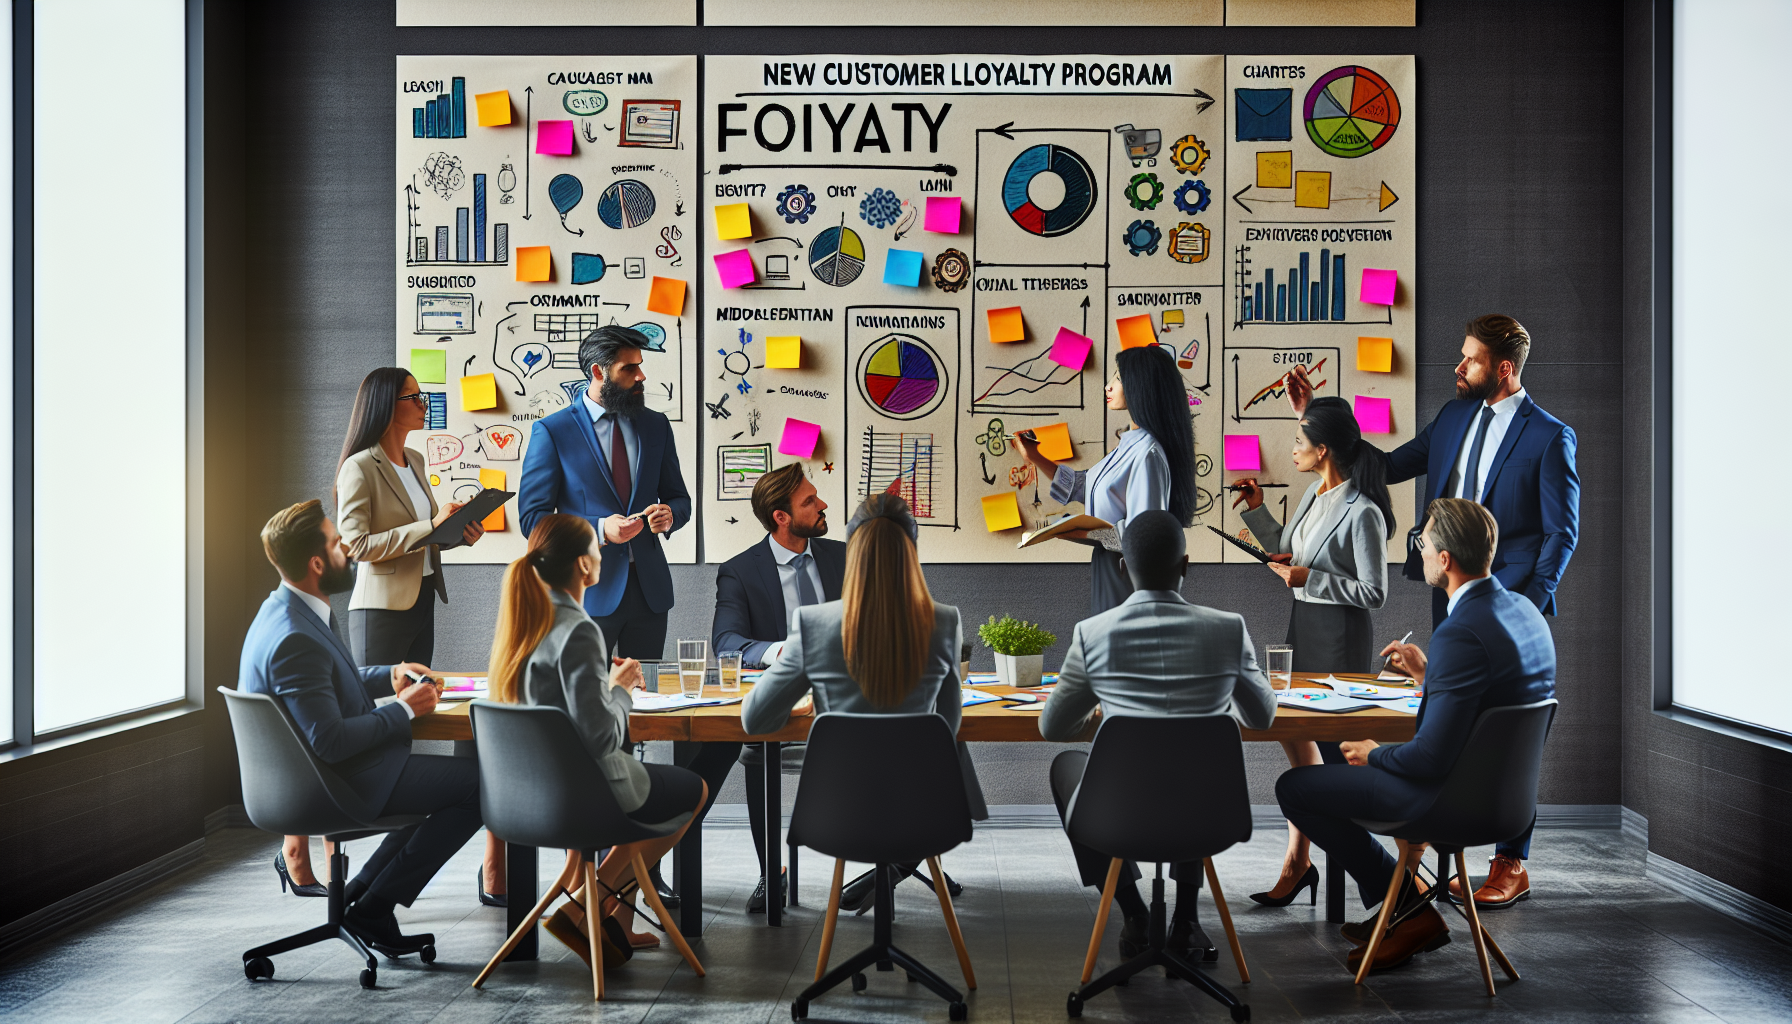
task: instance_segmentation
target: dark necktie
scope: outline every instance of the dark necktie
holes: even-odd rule
[[[796,570],[800,605],[807,606],[819,603],[819,598],[816,593],[807,570],[812,557],[809,553],[805,552],[796,556],[790,564]]]
[[[626,512],[632,493],[632,481],[629,460],[621,422],[613,419],[612,424],[612,441],[610,457],[612,481]]]
[[[1460,496],[1471,501],[1479,501],[1480,481],[1479,469],[1489,424],[1494,416],[1494,410],[1490,407],[1484,407],[1473,443],[1470,450],[1466,467],[1465,484]]]

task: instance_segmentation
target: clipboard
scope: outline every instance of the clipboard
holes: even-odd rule
[[[462,535],[467,523],[482,520],[514,496],[514,492],[491,488],[486,488],[455,512],[429,535],[408,549],[407,553],[421,550],[430,545],[439,545],[443,550],[463,546]]]
[[[1248,543],[1212,526],[1207,527],[1223,539],[1230,543],[1259,561],[1267,564],[1273,560],[1270,554],[1252,544]]]
[[[1096,530],[1110,528],[1112,524],[1093,516],[1085,514],[1070,513],[1054,521],[1037,531],[1023,534],[1017,548],[1026,548],[1074,530]]]

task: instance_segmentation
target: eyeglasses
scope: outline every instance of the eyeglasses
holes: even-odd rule
[[[422,408],[427,405],[427,399],[424,393],[419,392],[397,396],[397,401],[408,401],[413,402]]]

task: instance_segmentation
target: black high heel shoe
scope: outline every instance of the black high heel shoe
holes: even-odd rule
[[[1316,905],[1317,892],[1320,876],[1316,866],[1310,865],[1298,883],[1284,896],[1279,898],[1270,896],[1268,892],[1250,894],[1251,899],[1259,904],[1270,907],[1285,907],[1292,903],[1303,889],[1310,889],[1310,905]]]
[[[282,851],[275,852],[274,865],[284,892],[290,889],[294,895],[304,897],[324,897],[328,895],[328,886],[322,883],[300,884],[291,880]]]
[[[507,894],[491,894],[486,891],[483,883],[484,871],[482,866],[477,873],[477,885],[479,902],[484,906],[506,908],[508,907]]]

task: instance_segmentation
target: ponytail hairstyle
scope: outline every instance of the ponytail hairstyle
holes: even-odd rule
[[[847,543],[843,605],[842,641],[849,674],[873,707],[888,709],[900,705],[919,684],[926,662],[933,628],[934,603],[921,570],[916,546],[908,532],[913,522],[906,502],[898,496],[880,492],[869,497],[853,518],[856,524]]]
[[[1301,419],[1300,427],[1310,443],[1327,448],[1328,455],[1343,477],[1354,482],[1360,492],[1381,510],[1388,538],[1393,536],[1395,521],[1387,484],[1387,460],[1375,446],[1363,438],[1359,424],[1349,403],[1341,397],[1328,396],[1312,399]]]
[[[1128,413],[1136,426],[1146,431],[1157,441],[1168,461],[1171,481],[1168,510],[1186,528],[1193,523],[1197,501],[1194,436],[1188,396],[1173,357],[1159,345],[1148,345],[1123,350],[1116,355],[1116,364],[1124,393]]]
[[[565,589],[578,574],[578,559],[589,553],[596,532],[585,518],[562,514],[548,514],[539,521],[529,536],[527,552],[509,565],[503,577],[496,630],[488,668],[488,687],[494,701],[518,703],[523,667],[553,626],[555,616],[549,588]]]

